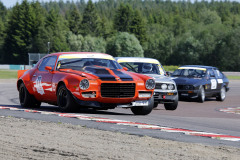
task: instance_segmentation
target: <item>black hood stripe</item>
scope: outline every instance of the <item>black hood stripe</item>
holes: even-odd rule
[[[121,71],[116,70],[112,70],[116,76],[117,75],[122,81],[133,81],[133,78],[129,75]]]
[[[110,74],[108,70],[105,69],[107,68],[93,67],[86,67],[84,70],[85,72],[90,73],[98,77],[103,81],[116,81],[116,78],[112,75]]]

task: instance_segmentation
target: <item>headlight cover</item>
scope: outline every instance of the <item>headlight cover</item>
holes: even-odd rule
[[[148,79],[146,82],[145,86],[147,87],[145,88],[150,90],[155,88],[155,81],[152,79]]]
[[[83,81],[82,79],[79,85],[79,86],[81,90],[85,90],[89,88],[90,85],[88,80],[87,79],[83,79]]]
[[[168,86],[166,85],[168,84],[162,84],[161,87],[163,90],[166,90]]]
[[[174,90],[174,85],[172,84],[168,84],[168,89],[170,90]]]

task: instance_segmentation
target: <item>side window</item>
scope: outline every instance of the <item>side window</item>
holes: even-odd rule
[[[209,71],[210,77],[215,77],[214,71],[211,69]]]
[[[50,56],[52,57],[48,57],[44,59],[43,60],[39,67],[39,71],[46,71],[45,68],[46,66],[50,66],[50,67],[54,68],[57,57],[58,56]]]
[[[220,79],[224,78],[223,77],[222,73],[218,70],[214,70],[214,72],[216,76],[216,78]]]

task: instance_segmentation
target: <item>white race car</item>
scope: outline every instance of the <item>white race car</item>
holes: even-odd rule
[[[155,79],[156,84],[154,92],[154,107],[157,107],[159,103],[164,104],[165,109],[168,110],[174,110],[177,108],[178,104],[178,94],[176,85],[174,81],[169,77],[167,77],[165,72],[162,66],[158,60],[150,58],[134,57],[115,57],[115,58],[119,64],[128,69],[128,71],[129,71],[146,75],[151,77]]]

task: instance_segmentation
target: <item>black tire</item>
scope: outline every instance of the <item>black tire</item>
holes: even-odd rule
[[[205,101],[205,91],[203,87],[202,86],[199,88],[198,100],[201,104],[202,103]]]
[[[152,110],[154,106],[154,100],[153,96],[150,100],[150,104],[147,106],[135,106],[131,108],[131,111],[136,115],[149,115],[147,114],[151,113]]]
[[[222,87],[219,93],[216,98],[217,101],[224,101],[226,97],[226,88],[224,87]]]
[[[177,97],[173,103],[164,103],[164,106],[166,110],[176,110],[178,105],[178,99]]]
[[[75,103],[75,99],[72,96],[72,95],[65,86],[66,85],[62,85],[58,88],[57,97],[57,103],[60,111],[65,112],[73,112],[77,110],[77,106],[78,106],[76,102]]]
[[[25,83],[21,83],[19,89],[19,100],[22,107],[27,108],[39,108],[41,106],[41,102],[37,101],[34,96],[30,94],[24,84]]]
[[[154,104],[153,108],[157,108],[158,106],[158,102],[154,102]]]

